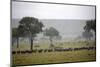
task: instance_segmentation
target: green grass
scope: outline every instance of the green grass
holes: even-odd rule
[[[96,59],[96,51],[94,50],[81,50],[79,51],[72,51],[58,52],[49,52],[43,53],[45,52],[40,53],[36,53],[26,54],[13,54],[12,59],[13,64],[16,65],[22,65],[37,64],[42,64],[53,63],[57,63],[70,62],[74,62],[89,61],[95,61]],[[69,48],[84,47],[95,46],[95,42],[92,41],[88,43],[90,44],[87,45],[87,42],[83,42],[81,41],[79,42],[65,42],[61,45],[60,43],[55,43],[55,46],[58,47],[58,46],[64,48],[68,48],[71,47]],[[23,50],[28,49],[31,47],[25,44],[21,44],[20,46],[21,47],[17,49],[16,47],[13,47],[13,50]],[[49,44],[47,43],[39,43],[41,44],[40,47],[37,48],[40,49],[43,48],[41,49],[49,48]],[[35,45],[34,43],[34,45],[33,48]]]

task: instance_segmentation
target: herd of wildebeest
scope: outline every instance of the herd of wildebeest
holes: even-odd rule
[[[12,54],[26,54],[29,53],[27,54],[36,53],[41,53],[45,52],[43,53],[48,52],[59,52],[72,51],[85,50],[96,50],[96,47],[92,47],[94,46],[90,47],[86,47],[74,48],[56,48],[44,49],[39,49],[29,50],[19,51],[21,50],[17,51],[12,51]]]

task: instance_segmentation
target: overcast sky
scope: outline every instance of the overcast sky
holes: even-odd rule
[[[12,2],[12,18],[14,19],[18,18],[22,19],[20,18],[27,16],[35,17],[39,19],[41,19],[41,20],[45,26],[45,28],[52,27],[56,28],[60,33],[63,37],[73,37],[80,36],[84,30],[83,27],[85,26],[86,20],[95,19],[95,7],[89,6],[84,6],[68,5],[52,4],[36,3],[20,2]],[[44,19],[49,19],[46,21],[42,20]],[[78,21],[73,21],[73,19],[76,20],[80,20]],[[53,20],[55,19],[57,20],[58,18],[58,21]],[[79,21],[82,20],[84,21]]]
[[[40,19],[94,19],[95,17],[95,7],[89,6],[81,6],[71,5],[67,5],[53,4],[36,3],[22,2],[12,2],[12,18],[21,18],[25,16],[31,16],[36,17]]]

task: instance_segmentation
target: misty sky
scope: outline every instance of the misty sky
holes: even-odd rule
[[[94,19],[95,17],[95,7],[89,6],[82,6],[70,5],[66,5],[52,4],[36,3],[22,2],[12,2],[12,18],[22,18],[24,16],[31,16],[36,17],[40,19]]]
[[[17,18],[21,19],[23,17],[28,16],[35,17],[39,19],[46,19],[50,20],[54,19],[59,20],[86,20],[95,19],[95,7],[89,6],[82,6],[70,5],[66,5],[52,4],[36,3],[19,2],[18,2],[12,2],[12,19],[19,19]],[[59,32],[61,32],[60,34],[64,36],[64,37],[73,36],[77,36],[81,34],[82,34],[83,30],[84,32],[83,28],[85,25],[85,21],[61,21],[57,22],[51,21],[53,22],[49,21],[44,21],[43,23],[45,26],[45,28],[51,27],[51,26],[56,28]]]

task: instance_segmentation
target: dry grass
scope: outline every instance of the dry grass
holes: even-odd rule
[[[78,51],[72,51],[58,52],[49,52],[43,53],[45,52],[40,53],[36,53],[26,54],[13,54],[12,59],[13,57],[12,63],[13,61],[13,65],[23,65],[38,64],[42,64],[53,63],[57,63],[70,62],[74,62],[89,61],[95,61],[96,59],[96,51],[94,50],[80,50]],[[87,47],[91,46],[95,46],[95,42],[89,42],[88,46],[87,43],[88,42],[64,42],[62,45],[62,46],[61,45],[60,43],[56,43],[55,47],[56,46],[59,46],[63,47],[64,48],[69,48],[69,47],[73,48],[80,47],[85,47],[83,46]],[[30,46],[29,46],[24,44],[19,46],[21,47],[17,49],[15,49],[15,48],[14,46],[13,50],[21,50],[29,49]],[[37,48],[39,49],[43,48],[41,49],[49,48],[49,45],[45,43],[41,43],[41,45]]]

